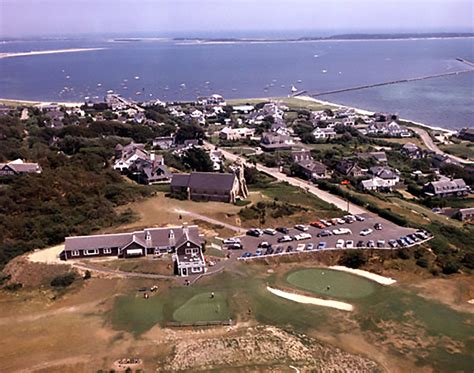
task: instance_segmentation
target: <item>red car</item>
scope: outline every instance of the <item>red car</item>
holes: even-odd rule
[[[314,227],[321,228],[319,229],[324,229],[325,227],[325,225],[319,221],[313,221],[315,222],[311,222],[310,225]]]

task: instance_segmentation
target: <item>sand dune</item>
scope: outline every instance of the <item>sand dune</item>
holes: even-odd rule
[[[397,282],[396,281],[396,280],[366,271],[358,269],[354,269],[343,266],[331,266],[328,268],[332,269],[346,272],[363,277],[364,277],[371,280],[383,285],[391,285]]]
[[[338,301],[328,300],[314,297],[306,296],[294,293],[287,292],[269,287],[267,285],[267,290],[273,294],[282,298],[284,298],[298,303],[316,305],[320,306],[333,308],[346,311],[353,311],[353,306],[350,304]]]

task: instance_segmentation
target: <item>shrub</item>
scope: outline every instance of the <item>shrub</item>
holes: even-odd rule
[[[344,253],[344,254],[341,259],[340,258],[339,264],[352,268],[356,269],[367,263],[367,258],[364,252],[360,251],[351,251]]]
[[[397,254],[400,259],[406,260],[411,258],[411,254],[409,249],[405,248],[398,250]]]
[[[13,283],[8,285],[7,285],[3,288],[6,290],[11,291],[13,292],[18,290],[22,288],[23,286],[23,284],[21,283]]]
[[[417,265],[423,268],[427,268],[429,263],[428,264],[428,260],[425,258],[419,258],[416,262]]]
[[[71,285],[74,281],[76,277],[76,276],[74,272],[70,272],[65,274],[57,276],[56,277],[52,279],[51,283],[50,283],[52,287],[61,288],[65,288]]]
[[[460,264],[458,262],[451,258],[452,259],[448,259],[448,261],[442,265],[442,272],[447,275],[453,274],[458,272],[460,268]]]
[[[88,270],[87,270],[84,275],[83,279],[86,280],[90,279],[92,276],[91,277],[91,272]]]

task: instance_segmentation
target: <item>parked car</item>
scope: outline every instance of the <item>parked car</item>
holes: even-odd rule
[[[342,249],[344,246],[344,240],[342,239],[338,239],[336,243],[336,246],[334,246],[338,249]]]
[[[280,246],[276,248],[275,253],[276,254],[281,254],[283,252],[283,248]]]
[[[274,250],[270,247],[268,248],[267,248],[264,255],[272,255],[274,252]]]
[[[356,221],[355,217],[352,215],[345,215],[343,218],[343,219],[346,223],[351,224]]]
[[[236,243],[228,245],[225,247],[229,250],[238,250],[243,249],[243,245],[240,243]]]
[[[324,230],[320,231],[317,235],[317,237],[324,237],[331,236],[332,234],[332,232],[328,230]]]
[[[290,236],[288,235],[284,235],[286,236],[279,237],[277,241],[278,243],[289,242],[293,240],[294,239]]]
[[[332,231],[332,233],[335,235],[341,235],[352,234],[352,231],[350,229],[346,228],[337,228]]]
[[[408,243],[410,245],[414,244],[416,242],[414,241],[410,238],[407,236],[404,237],[404,238]]]
[[[242,256],[242,258],[248,258],[252,256],[252,253],[250,252],[245,252]]]
[[[257,249],[256,254],[255,252],[255,256],[262,256],[263,254],[263,249]]]
[[[332,225],[336,225],[338,224],[338,220],[337,218],[334,218],[330,219],[330,221]]]
[[[315,222],[311,222],[310,225],[317,228],[324,229],[325,227],[325,226],[322,222],[318,221],[313,221]]]
[[[271,246],[267,241],[262,241],[264,242],[260,242],[258,246],[260,248],[267,248]]]
[[[395,248],[399,246],[396,240],[392,239],[390,239],[388,243],[389,243],[390,247]]]
[[[414,234],[409,234],[408,237],[409,238],[413,240],[415,242],[421,241],[419,240],[421,239]]]
[[[349,249],[355,248],[354,247],[354,242],[351,240],[347,240],[345,244],[345,247]]]
[[[358,221],[365,221],[365,218],[363,216],[359,215],[355,215],[355,219]]]
[[[346,222],[344,219],[340,218],[336,218],[337,223],[340,224],[345,224]]]
[[[275,229],[277,230],[275,231],[281,232],[279,233],[287,234],[289,233],[289,229],[285,227],[279,227]]]
[[[328,227],[332,225],[332,223],[327,220],[325,220],[321,219],[320,222],[326,227]]]
[[[312,243],[308,243],[306,246],[306,250],[314,250],[314,244]]]
[[[374,228],[377,230],[382,230],[383,228],[382,224],[380,223],[376,223],[375,225],[374,223]]]
[[[296,248],[296,251],[304,251],[306,245],[304,244],[298,244]]]
[[[361,236],[366,236],[372,233],[373,231],[373,230],[369,228],[366,228],[360,231],[360,233]]]
[[[374,248],[375,246],[375,242],[373,240],[369,240],[367,243],[367,247],[370,248]]]
[[[302,224],[298,224],[294,226],[295,229],[305,232],[309,230],[308,226]]]
[[[385,240],[378,240],[377,243],[377,247],[381,248],[385,246]]]
[[[365,246],[365,242],[360,240],[360,241],[357,242],[356,247],[361,248]]]
[[[238,238],[227,238],[229,239],[224,239],[223,242],[224,245],[231,245],[235,244],[240,243],[240,239]]]
[[[297,235],[296,236],[295,234],[294,239],[298,241],[302,240],[311,239],[311,234],[307,233],[302,233]]]
[[[275,229],[269,228],[267,228],[263,230],[264,233],[270,235],[276,235],[277,231]]]
[[[263,231],[259,229],[251,229],[247,231],[246,234],[250,236],[257,237],[261,237],[259,236],[263,235]]]
[[[287,247],[286,252],[293,252],[294,251],[294,247],[290,245],[290,246]]]
[[[402,237],[398,239],[397,242],[398,242],[400,246],[405,247],[409,245],[407,241]]]
[[[319,242],[317,249],[320,250],[325,249],[327,247],[327,243],[325,242]]]

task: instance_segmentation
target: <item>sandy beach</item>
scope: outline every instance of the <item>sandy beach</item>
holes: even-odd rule
[[[354,307],[348,303],[337,301],[329,300],[313,297],[306,296],[294,293],[287,292],[273,288],[267,286],[267,290],[273,294],[279,297],[299,303],[305,304],[316,305],[320,306],[333,308],[346,311],[353,311]]]
[[[42,101],[21,100],[15,99],[8,99],[0,98],[0,104],[6,105],[9,106],[22,106],[20,105],[31,106],[44,105],[57,104],[61,106],[68,107],[78,107],[82,106],[85,102],[74,102]]]
[[[22,57],[26,56],[45,55],[51,54],[72,53],[85,52],[103,50],[107,48],[75,48],[73,49],[48,50],[40,51],[21,52],[15,53],[0,53],[0,59],[5,58]]]
[[[341,271],[349,273],[369,279],[383,285],[391,285],[397,282],[396,281],[396,280],[366,271],[358,269],[354,269],[343,266],[331,266],[328,268],[335,270]]]

